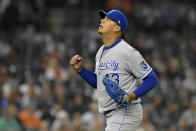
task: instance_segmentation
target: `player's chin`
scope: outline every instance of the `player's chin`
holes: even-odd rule
[[[102,29],[98,29],[98,33],[100,34],[104,33],[100,30]]]

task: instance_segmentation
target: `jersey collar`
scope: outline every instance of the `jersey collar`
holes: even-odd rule
[[[123,38],[120,38],[113,43],[115,44],[110,45],[112,46],[106,47],[104,45],[104,49],[102,50],[106,50],[111,48],[117,45],[122,39]]]

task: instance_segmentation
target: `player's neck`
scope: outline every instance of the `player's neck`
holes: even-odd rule
[[[108,47],[114,44],[119,38],[120,37],[110,37],[112,36],[108,37],[104,36],[106,37],[102,37],[103,42],[105,47]]]

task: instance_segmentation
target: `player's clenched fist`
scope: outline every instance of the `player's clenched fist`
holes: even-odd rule
[[[76,55],[72,57],[70,61],[70,66],[71,64],[72,68],[78,72],[80,72],[82,69],[82,64],[83,60],[81,56],[77,55]]]

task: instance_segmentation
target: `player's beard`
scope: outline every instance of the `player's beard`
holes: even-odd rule
[[[102,32],[98,32],[98,34],[102,35],[103,33]]]
[[[101,36],[102,34],[102,33],[98,28],[98,31],[97,31]]]

